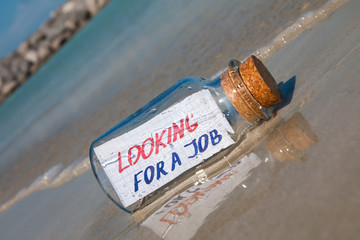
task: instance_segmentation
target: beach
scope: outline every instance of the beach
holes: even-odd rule
[[[1,202],[0,211],[0,239],[133,239],[183,239],[178,233],[186,231],[184,239],[227,239],[235,237],[242,239],[356,239],[360,229],[359,178],[360,163],[356,160],[360,156],[359,147],[359,90],[360,33],[358,13],[360,9],[359,1],[254,1],[250,2],[184,1],[176,4],[163,1],[139,4],[113,0],[87,25],[0,107],[0,158]],[[271,191],[244,207],[239,199],[243,189],[240,185],[221,198],[217,206],[206,212],[206,217],[190,230],[185,228],[186,224],[176,224],[160,235],[150,227],[136,221],[110,201],[102,191],[90,168],[88,152],[92,141],[182,78],[189,76],[201,76],[209,80],[222,72],[230,59],[245,60],[252,53],[263,61],[279,84],[295,78],[295,87],[291,102],[277,112],[276,119],[286,119],[298,111],[303,114],[319,138],[319,142],[307,151],[308,161],[285,165],[274,179]],[[196,208],[191,212],[196,217]]]

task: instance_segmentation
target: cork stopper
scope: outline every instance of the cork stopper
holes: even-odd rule
[[[278,129],[275,130],[273,134],[269,137],[266,143],[266,147],[273,156],[280,161],[299,160],[304,160],[306,156],[305,150],[315,144],[318,140],[316,134],[312,131],[311,127],[307,121],[301,113],[297,112],[285,123]]]
[[[239,69],[240,75],[249,90],[254,97],[263,108],[268,108],[276,104],[282,102],[283,98],[281,91],[273,77],[264,65],[259,59],[252,55],[245,62],[240,65]]]
[[[260,118],[265,119],[264,109],[268,108],[282,101],[283,97],[281,92],[275,80],[260,60],[254,56],[250,56],[245,62],[241,64],[236,60],[231,60],[228,66],[228,70],[220,76],[222,79],[221,84],[226,94],[238,112],[248,121],[253,122]]]

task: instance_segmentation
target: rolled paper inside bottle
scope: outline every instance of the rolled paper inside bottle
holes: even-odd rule
[[[235,108],[244,118],[250,122],[253,122],[260,118],[266,119],[263,110],[272,106],[282,101],[283,97],[281,92],[275,80],[260,60],[254,56],[250,56],[244,63],[238,65],[236,60],[232,60],[229,64],[229,69],[220,76],[222,79],[221,84],[226,94]]]

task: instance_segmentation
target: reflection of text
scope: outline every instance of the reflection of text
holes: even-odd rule
[[[214,213],[221,208],[235,188],[239,187],[251,175],[251,171],[263,161],[254,153],[250,153],[242,158],[231,166],[212,178],[200,185],[192,186],[174,197],[168,201],[145,220],[142,225],[151,228],[154,232],[160,236],[166,235],[166,239],[190,239],[195,233],[200,225],[202,225],[209,214]],[[214,173],[223,168],[230,159],[226,158],[219,161],[225,164],[220,164],[218,169],[203,169],[202,173],[209,175],[216,174]],[[241,188],[241,191],[250,191],[247,189]],[[218,145],[222,144],[223,139]]]
[[[205,189],[198,190],[193,194],[182,201],[180,202],[165,214],[160,220],[161,222],[165,222],[171,224],[177,224],[177,221],[175,220],[177,216],[182,216],[187,217],[191,216],[189,211],[189,207],[200,199],[205,196],[207,192],[209,192],[213,189],[220,185],[225,181],[230,178],[230,176],[237,173],[237,171],[232,171],[228,173],[227,173],[210,185],[204,188]]]

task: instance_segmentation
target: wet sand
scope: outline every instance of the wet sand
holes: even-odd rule
[[[197,227],[197,231],[187,235],[196,239],[242,238],[250,239],[356,239],[360,232],[360,198],[358,173],[360,169],[359,156],[360,130],[358,124],[360,119],[359,108],[358,82],[360,54],[359,2],[353,1],[322,15],[330,14],[295,37],[264,55],[265,64],[278,82],[285,82],[295,77],[296,81],[295,90],[291,103],[279,111],[277,117],[285,118],[297,111],[302,112],[319,138],[319,142],[308,151],[308,161],[289,165],[282,168],[271,192],[260,199],[254,199],[253,203],[244,208],[238,200],[241,192],[237,187],[223,200],[215,211],[211,211],[203,223]],[[244,30],[241,24],[228,27],[238,15],[237,4],[219,4],[219,10],[206,9],[207,16],[197,19],[197,25],[184,20],[184,32],[175,42],[154,44],[163,54],[157,56],[155,51],[148,51],[137,66],[136,82],[126,84],[122,92],[132,89],[134,94],[115,95],[117,82],[108,82],[101,89],[109,90],[109,96],[100,98],[100,93],[94,97],[101,99],[92,113],[66,125],[59,136],[66,136],[74,129],[78,129],[74,134],[75,138],[68,143],[70,152],[58,147],[43,155],[56,152],[67,155],[68,160],[58,162],[66,165],[86,152],[87,143],[76,149],[76,133],[90,142],[92,135],[99,134],[164,90],[178,79],[187,75],[210,76],[222,69],[230,58],[244,58],[252,52],[264,53],[263,46],[272,45],[270,41],[310,9],[308,2],[293,9],[281,9],[281,4],[272,6],[271,12],[278,13],[281,17],[268,22],[261,18],[261,10],[267,9],[266,4],[260,6],[259,12],[245,19],[255,27]],[[138,239],[159,238],[139,225],[128,215],[120,210],[104,195],[91,172],[87,171],[82,175],[56,188],[40,191],[21,200],[0,214],[0,230],[2,239],[113,239],[125,238]],[[45,172],[51,165],[46,165],[47,158],[39,159],[41,167],[23,178],[31,183],[40,173]],[[60,146],[69,138],[53,136],[42,146]],[[178,15],[178,20],[187,15],[183,12]],[[182,230],[181,223],[173,228]],[[108,103],[122,102],[117,106]],[[79,122],[86,127],[79,129]],[[123,76],[134,76],[125,72]],[[18,188],[10,192],[14,195]],[[174,48],[184,49],[177,52]],[[200,25],[201,32],[197,31]]]

